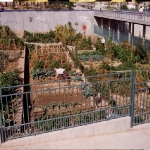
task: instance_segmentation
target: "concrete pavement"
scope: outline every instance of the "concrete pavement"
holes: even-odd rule
[[[0,148],[1,149],[105,149],[103,148],[108,149],[150,149],[150,123],[146,123],[148,124],[139,125],[132,128],[125,132],[120,133],[110,134],[98,136],[92,136],[84,138],[78,138],[74,139],[57,141],[44,143],[43,142],[29,145],[25,144],[24,144],[21,146],[17,146],[17,142],[15,147],[9,147],[7,144],[7,142],[1,145]],[[35,138],[37,137],[32,137]]]

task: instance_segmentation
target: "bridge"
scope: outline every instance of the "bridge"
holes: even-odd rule
[[[150,26],[150,13],[148,12],[144,12],[144,13],[140,15],[138,12],[134,11],[119,11],[121,12],[115,11],[95,11],[94,13],[94,17],[97,17],[101,19],[100,24],[102,28],[104,24],[103,21],[104,19],[108,19],[108,29],[110,29],[111,24],[111,20],[114,20],[118,22],[117,29],[119,33],[119,28],[120,22],[128,22],[129,25],[128,30],[129,28],[129,33],[131,33],[134,37],[134,25],[137,24],[141,25],[143,26],[143,30],[142,37],[145,38],[146,31],[146,27],[149,26]],[[132,26],[132,32],[131,29],[131,24]]]
[[[139,15],[140,17],[139,13],[134,11],[119,11],[121,12],[115,11],[95,11],[95,12],[94,16],[106,18],[118,20],[123,21],[125,21],[138,24],[145,25],[146,25],[150,26],[150,13],[148,12],[144,12],[141,16],[140,18]]]

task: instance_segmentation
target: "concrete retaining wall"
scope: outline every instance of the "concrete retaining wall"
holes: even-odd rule
[[[40,135],[27,137],[22,138],[18,139],[15,139],[11,141],[7,141],[7,142],[2,145],[5,146],[5,144],[12,147],[17,145],[18,146],[37,143],[51,142],[54,141],[71,139],[76,138],[80,138],[92,136],[108,134],[115,133],[123,132],[129,130],[130,128],[131,118],[129,117],[124,117],[122,118],[121,118],[105,121],[82,126],[76,127],[75,128],[65,129],[61,131],[57,131],[46,133]]]
[[[74,29],[78,32],[83,33],[82,29],[82,25],[83,23],[89,26],[86,32],[88,34],[92,34],[94,30],[93,23],[94,17],[94,11],[25,11],[17,12],[19,11],[15,11],[11,12],[1,12],[0,15],[0,21],[2,25],[7,25],[14,31],[20,31],[20,32],[24,30],[31,32],[45,32],[50,31],[50,29],[54,30],[56,25],[60,24],[63,25],[68,24],[66,23],[71,22]]]

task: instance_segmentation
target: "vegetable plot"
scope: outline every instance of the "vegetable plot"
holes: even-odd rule
[[[94,61],[101,61],[105,58],[104,57],[103,55],[99,55],[95,54],[96,55],[79,55],[78,58],[82,61],[84,62],[89,60],[92,59]]]
[[[33,80],[35,79],[39,79],[37,80],[41,79],[45,79],[47,77],[53,77],[54,76],[54,72],[50,70],[46,69],[42,70],[38,69],[32,72],[32,76]]]

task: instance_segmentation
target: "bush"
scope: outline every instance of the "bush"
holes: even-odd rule
[[[5,65],[4,67],[5,63],[4,65],[5,60],[8,60],[8,55],[3,52],[0,52],[0,72],[4,72],[3,71],[5,68],[4,69]]]
[[[120,65],[115,68],[116,71],[127,70],[134,70],[138,69],[135,64],[130,61],[128,61],[124,62],[124,63]]]
[[[95,76],[97,74],[96,69],[94,69],[91,65],[90,68],[85,68],[84,71],[85,76]]]
[[[50,69],[53,70],[55,69],[53,68],[59,68],[60,66],[60,62],[58,60],[54,60],[50,66]]]
[[[1,75],[0,76],[0,89],[2,87],[15,86],[21,84],[21,79],[18,72],[14,71],[9,71]],[[5,88],[7,89],[2,89],[2,94],[4,95],[12,93],[12,88]]]
[[[95,46],[96,47],[96,51],[100,54],[98,55],[105,55],[106,53],[106,52],[103,46],[102,47],[101,39],[99,38],[97,38]]]
[[[31,51],[35,49],[35,45],[33,44],[27,44],[27,47],[29,51]]]
[[[43,61],[35,61],[34,64],[33,70],[37,70],[38,69],[42,70],[44,67],[45,62]]]
[[[135,47],[136,45],[136,53],[135,51],[136,56],[140,57],[139,58],[139,61],[137,62],[144,64],[150,63],[149,62],[149,56],[147,51],[147,47],[146,46],[142,44],[142,40],[140,37],[139,40],[136,44]]]

